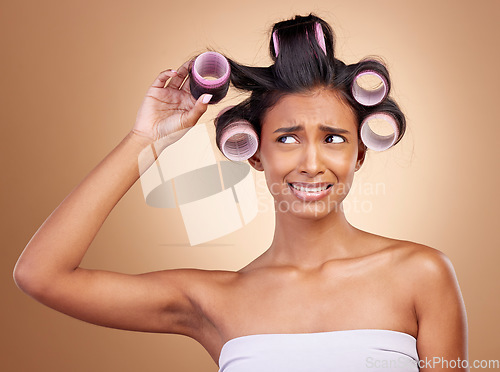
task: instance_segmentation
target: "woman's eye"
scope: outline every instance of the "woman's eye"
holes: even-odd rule
[[[328,135],[325,140],[326,143],[343,143],[347,141],[344,137],[337,135]],[[287,135],[286,135],[279,137],[277,140],[277,142],[285,144],[298,143],[297,139],[293,136]]]
[[[341,143],[346,142],[345,138],[341,136],[337,135],[328,135],[325,140],[328,143]]]
[[[296,139],[292,136],[282,136],[277,139],[278,142],[287,144],[290,143],[297,143]]]

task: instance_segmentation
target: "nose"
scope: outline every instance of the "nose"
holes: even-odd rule
[[[299,164],[299,169],[300,173],[304,174],[310,177],[314,177],[319,174],[323,174],[325,171],[324,155],[318,145],[313,143],[311,143],[304,147],[301,156],[301,160]]]

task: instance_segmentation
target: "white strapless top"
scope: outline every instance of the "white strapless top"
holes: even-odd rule
[[[408,372],[418,372],[418,357],[415,338],[408,334],[396,331],[372,329],[337,331],[313,333],[283,334],[258,334],[239,337],[229,340],[223,345],[219,359],[219,372],[328,372],[339,371],[344,372],[377,371]]]

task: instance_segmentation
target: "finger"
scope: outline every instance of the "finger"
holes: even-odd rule
[[[185,116],[185,123],[182,125],[184,128],[194,126],[200,118],[206,111],[208,107],[208,103],[209,103],[212,96],[211,94],[204,94],[199,97],[194,106]]]
[[[167,86],[174,89],[179,89],[187,76],[188,76],[189,72],[189,66],[191,62],[192,61],[186,61],[182,66],[178,68],[176,76],[171,79]]]
[[[164,88],[167,81],[171,78],[177,74],[177,71],[171,69],[167,69],[169,70],[162,71],[155,80],[152,85],[152,87],[163,88]]]

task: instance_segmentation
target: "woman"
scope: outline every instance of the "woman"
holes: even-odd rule
[[[333,56],[333,32],[323,20],[311,15],[275,24],[270,45],[274,64],[267,68],[250,68],[231,61],[231,81],[235,87],[252,92],[250,98],[221,115],[217,121],[217,139],[235,119],[248,120],[259,135],[259,149],[248,161],[256,170],[263,171],[276,204],[276,228],[272,244],[261,256],[237,272],[182,269],[131,275],[80,268],[82,258],[111,210],[140,176],[137,161],[142,150],[157,140],[176,141],[199,120],[212,97],[205,93],[195,101],[185,80],[191,63],[187,62],[176,71],[168,70],[161,72],[146,94],[133,129],[113,151],[79,184],[47,219],[28,244],[16,265],[14,276],[19,287],[37,300],[70,316],[103,326],[139,331],[184,334],[200,342],[224,372],[259,371],[332,371],[389,370],[412,371],[447,370],[446,365],[428,362],[462,360],[467,358],[467,335],[465,310],[456,278],[449,260],[439,251],[414,243],[382,237],[356,229],[346,220],[342,207],[356,171],[362,166],[367,149],[360,136],[360,123],[373,112],[388,112],[399,125],[399,140],[404,132],[404,117],[390,97],[373,106],[359,104],[349,90],[358,71],[368,69],[378,71],[390,84],[386,70],[378,62],[366,61],[348,67]]]

